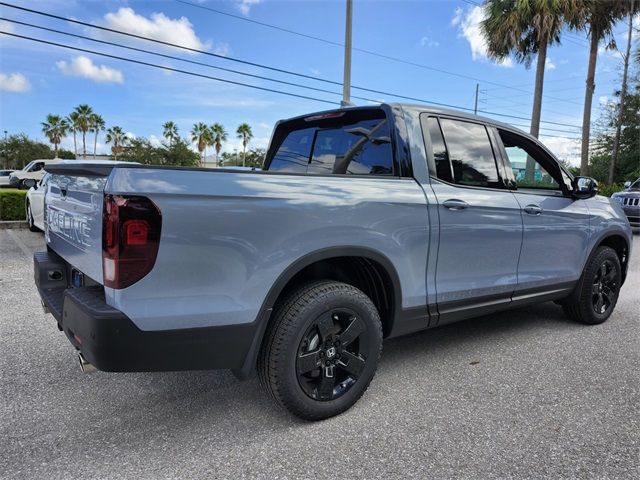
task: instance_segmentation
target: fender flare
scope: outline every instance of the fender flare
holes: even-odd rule
[[[257,358],[272,313],[278,299],[293,277],[307,267],[317,262],[342,257],[361,257],[378,263],[387,273],[393,286],[393,316],[396,317],[401,308],[402,296],[400,281],[396,270],[391,261],[385,255],[378,251],[367,247],[351,246],[344,247],[329,247],[308,253],[298,258],[280,274],[269,290],[254,322],[255,326],[254,335],[251,345],[246,355],[244,363],[241,369],[232,371],[239,379],[245,379],[251,377],[255,371]]]

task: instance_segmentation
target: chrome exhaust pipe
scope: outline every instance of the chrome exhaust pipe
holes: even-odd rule
[[[86,374],[95,373],[93,372],[97,371],[96,367],[85,359],[82,353],[78,353],[78,358],[80,366],[81,371]]]

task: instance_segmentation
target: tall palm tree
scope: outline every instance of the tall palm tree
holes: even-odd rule
[[[54,146],[54,152],[56,159],[58,155],[58,146],[61,142],[62,138],[65,137],[69,129],[69,125],[65,119],[57,115],[47,114],[46,121],[41,123],[43,133]]]
[[[120,126],[114,126],[107,129],[105,137],[105,142],[108,144],[112,144],[111,150],[114,157],[117,161],[118,154],[121,152],[127,141],[127,137],[125,133]]]
[[[518,62],[530,66],[537,54],[535,85],[530,133],[535,137],[539,137],[541,111],[545,66],[548,47],[560,41],[560,33],[565,23],[565,13],[574,2],[570,0],[487,0],[485,6],[486,16],[481,25],[482,31],[487,41],[488,53],[494,59],[502,60],[513,55]],[[532,158],[527,158],[525,179],[533,180],[535,163]]]
[[[193,125],[191,132],[191,138],[194,143],[196,143],[201,159],[201,164],[204,164],[206,157],[206,149],[207,145],[211,143],[212,134],[209,128],[204,122],[200,122]]]
[[[589,38],[589,55],[583,111],[582,138],[581,147],[581,164],[580,171],[581,175],[588,175],[589,147],[592,101],[595,88],[595,77],[598,48],[602,41],[607,41],[607,48],[615,48],[615,42],[612,35],[614,26],[629,10],[630,4],[628,0],[585,0],[580,3],[580,7],[567,12],[567,19],[571,28],[578,30],[586,30]]]
[[[624,117],[624,111],[628,85],[628,72],[631,54],[631,43],[634,26],[633,21],[634,16],[640,6],[638,0],[631,0],[628,13],[629,17],[628,22],[628,34],[626,50],[624,57],[623,75],[618,108],[618,117],[616,123],[616,128],[612,150],[611,162],[609,168],[608,183],[613,183],[615,176],[615,168],[619,149],[622,125]],[[640,48],[636,53],[638,62],[640,62]]]
[[[98,136],[100,132],[105,130],[105,122],[103,118],[99,115],[93,112],[89,117],[89,123],[90,131],[94,133],[94,147],[93,156],[95,160],[97,151],[97,142]]]
[[[90,129],[90,118],[93,113],[92,109],[89,105],[85,104],[80,104],[73,110],[77,115],[77,129],[82,133],[83,153],[83,158],[87,159],[86,158],[86,134]]]
[[[243,167],[245,166],[246,148],[247,145],[253,136],[252,129],[247,123],[243,123],[237,127],[236,133],[238,138],[242,139],[243,149]]]
[[[77,158],[78,153],[77,148],[77,133],[79,130],[79,126],[80,122],[78,113],[74,111],[67,116],[66,120],[70,130],[73,134],[74,146],[74,154]]]
[[[220,167],[219,160],[219,154],[223,144],[228,138],[228,134],[223,125],[219,123],[216,123],[211,126],[211,130],[214,144],[216,152],[216,162]]]
[[[163,135],[168,142],[171,147],[174,141],[179,138],[178,129],[177,125],[172,121],[168,121],[163,124]]]

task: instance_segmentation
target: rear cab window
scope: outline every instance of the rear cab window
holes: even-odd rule
[[[278,125],[265,162],[265,170],[272,172],[294,173],[324,175],[361,175],[390,176],[394,175],[394,165],[389,122],[381,109],[356,109],[331,112],[291,120]]]

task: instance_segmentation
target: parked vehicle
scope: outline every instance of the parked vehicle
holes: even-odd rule
[[[44,230],[44,196],[47,184],[51,176],[52,175],[46,172],[41,180],[37,182],[33,179],[28,179],[24,180],[24,186],[29,189],[26,195],[25,202],[25,213],[30,231],[34,232]]]
[[[0,188],[5,188],[10,186],[9,183],[9,175],[15,170],[0,170]]]
[[[227,368],[243,379],[256,373],[278,403],[304,419],[317,420],[344,412],[364,394],[376,371],[382,340],[501,310],[551,300],[560,303],[569,317],[589,325],[604,322],[612,313],[625,280],[632,241],[630,227],[619,205],[597,194],[597,183],[588,177],[573,177],[540,142],[516,129],[490,119],[422,106],[386,104],[316,113],[278,122],[261,171],[158,167],[141,165],[93,166],[78,162],[48,166],[51,176],[46,195],[46,252],[35,253],[35,280],[44,305],[78,351],[81,367],[86,370],[143,371]],[[518,181],[511,165],[529,157],[524,176]]]
[[[26,188],[24,181],[28,179],[32,179],[38,182],[41,180],[45,173],[44,169],[45,165],[52,165],[61,162],[61,159],[55,158],[57,159],[40,159],[29,162],[23,169],[12,172],[9,177],[9,185],[14,188]]]
[[[620,204],[631,226],[634,231],[640,231],[640,177],[633,182],[629,181],[625,183],[623,191],[614,193],[611,198]]]

